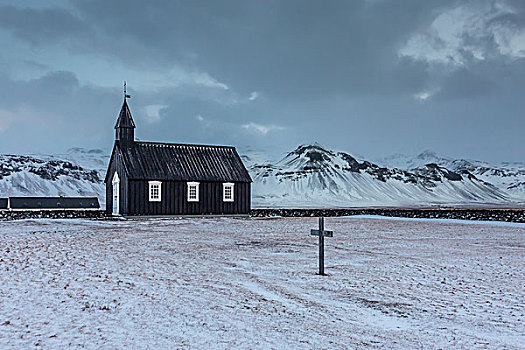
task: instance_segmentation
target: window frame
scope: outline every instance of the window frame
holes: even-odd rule
[[[190,202],[199,202],[199,187],[200,183],[198,182],[187,182],[187,201]],[[196,196],[195,198],[191,198],[190,195],[190,189],[193,187],[195,187],[196,191]]]
[[[152,202],[161,202],[162,198],[162,190],[161,192],[162,186],[162,182],[160,181],[148,181],[148,193],[149,201]],[[158,196],[156,197],[153,196],[153,190],[157,185],[158,187]]]
[[[223,183],[223,202],[234,202],[234,183],[229,182],[227,183]],[[230,188],[231,190],[231,198],[226,198],[226,188]]]

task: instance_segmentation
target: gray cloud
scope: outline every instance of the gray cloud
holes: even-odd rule
[[[525,123],[521,122],[524,66],[525,13],[521,1],[365,1],[287,2],[269,1],[167,1],[145,2],[137,0],[94,1],[77,0],[38,6],[0,5],[0,43],[15,49],[0,54],[0,146],[4,152],[30,148],[15,136],[27,133],[24,123],[15,121],[20,115],[44,125],[45,136],[32,131],[31,147],[53,149],[81,145],[109,147],[112,139],[112,124],[121,102],[120,83],[127,79],[132,90],[132,110],[138,125],[137,135],[142,139],[234,144],[243,147],[284,150],[298,143],[315,141],[369,156],[398,152],[412,153],[429,148],[452,155],[494,160],[523,160]],[[67,130],[76,127],[82,130],[78,136],[68,136]],[[51,140],[53,135],[62,135],[59,141]]]
[[[4,5],[0,5],[0,26],[12,32],[16,36],[32,45],[39,46],[51,42],[55,42],[67,38],[78,38],[87,31],[84,21],[72,14],[69,10],[62,8],[41,8],[35,9]]]

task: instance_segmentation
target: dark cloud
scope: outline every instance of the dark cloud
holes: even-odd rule
[[[85,23],[79,18],[73,15],[69,10],[61,8],[45,8],[41,9],[23,8],[12,6],[0,6],[0,27],[11,31],[15,36],[34,45],[40,45],[66,38],[78,38],[78,35],[84,34],[87,29]]]
[[[361,93],[386,93],[410,88],[415,82],[405,79],[396,79],[404,75],[403,66],[397,67],[397,48],[422,17],[428,16],[419,2],[410,2],[410,6],[400,8],[388,2],[372,6],[363,1],[301,2],[297,1],[277,2],[239,1],[225,2],[158,2],[145,4],[141,1],[114,1],[108,6],[107,1],[78,1],[77,6],[83,17],[113,40],[110,53],[124,60],[143,64],[143,58],[146,54],[154,64],[169,66],[174,60],[188,66],[200,67],[213,76],[242,91],[261,90],[277,96],[285,94],[289,97],[315,96],[320,94]]]
[[[517,43],[511,41],[525,30],[524,7],[521,1],[418,1],[204,1],[74,0],[64,6],[52,5],[41,7],[0,5],[0,42],[16,43],[16,50],[28,46],[36,54],[27,58],[27,52],[3,52],[0,57],[12,65],[23,61],[47,72],[44,76],[21,78],[23,68],[9,68],[0,73],[0,144],[2,151],[15,150],[27,134],[32,136],[30,144],[50,148],[86,145],[109,147],[112,139],[112,125],[121,103],[120,82],[127,78],[130,82],[132,111],[139,127],[137,134],[141,139],[231,144],[285,150],[299,142],[315,141],[369,156],[379,156],[399,151],[413,153],[429,148],[452,155],[477,157],[482,159],[523,160],[525,123],[521,123],[524,65]],[[453,38],[432,38],[434,21],[442,14],[455,14],[458,7],[479,17],[491,31],[458,27],[459,48]],[[25,124],[12,119],[18,114],[31,115],[42,123],[41,134],[27,131]],[[454,64],[440,57],[444,52],[462,58],[464,62]],[[442,46],[419,47],[431,39]],[[111,88],[102,88],[109,76],[115,80]],[[419,39],[407,50],[408,43],[418,35]],[[480,51],[484,54],[483,60],[476,56]]]
[[[109,148],[113,134],[112,126],[114,122],[114,117],[118,112],[118,107],[114,104],[121,97],[115,89],[110,90],[86,85],[80,85],[75,75],[70,72],[52,72],[42,77],[28,81],[20,81],[12,80],[4,75],[0,77],[0,130],[3,123],[9,124],[9,129],[1,131],[0,148],[3,152],[13,152],[18,149],[24,152],[55,151],[66,149],[76,144],[86,147],[98,147]]]

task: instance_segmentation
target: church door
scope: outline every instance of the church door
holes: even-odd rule
[[[112,214],[115,215],[119,215],[119,201],[120,181],[117,173],[116,171],[112,181],[113,194],[112,199]]]

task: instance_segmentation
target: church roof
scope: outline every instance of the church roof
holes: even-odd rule
[[[115,129],[120,128],[135,128],[135,125],[129,108],[126,100],[125,98],[115,126]]]
[[[149,180],[205,181],[238,182],[252,182],[249,174],[234,147],[222,146],[144,142],[135,141],[133,147],[119,147],[126,172],[130,179]]]

